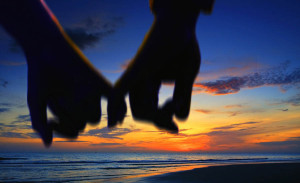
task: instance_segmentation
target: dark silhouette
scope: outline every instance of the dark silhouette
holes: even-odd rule
[[[77,137],[79,132],[84,129],[87,122],[97,123],[100,119],[101,113],[100,99],[102,95],[108,98],[112,90],[112,86],[92,65],[79,49],[71,40],[64,31],[55,17],[43,1],[35,0],[28,0],[24,1],[14,0],[0,1],[0,23],[20,44],[26,55],[28,68],[28,104],[30,112],[33,129],[39,133],[45,145],[50,147],[52,140],[52,131],[56,131],[66,137],[73,138]],[[48,122],[46,111],[47,105],[56,117],[56,118]],[[123,116],[126,111],[120,111],[124,113],[114,113]],[[124,98],[119,102],[125,104]]]
[[[193,83],[200,67],[200,54],[195,32],[196,24],[200,12],[209,13],[212,11],[214,0],[189,0],[185,1],[163,0],[150,0],[150,7],[155,17],[154,21],[151,28],[145,37],[144,41],[127,69],[115,85],[114,95],[113,100],[109,101],[108,106],[108,125],[114,128],[120,120],[114,118],[118,108],[123,109],[123,106],[119,103],[128,91],[133,118],[153,122],[155,126],[173,133],[178,133],[178,128],[173,119],[173,115],[180,119],[186,119],[189,115]],[[158,95],[160,87],[163,82],[175,82],[175,87],[172,100],[171,98],[161,107],[158,106]]]
[[[84,129],[87,122],[98,123],[101,117],[101,109],[100,102],[101,96],[108,98],[108,126],[113,127],[122,122],[126,113],[125,95],[129,93],[131,107],[134,118],[153,122],[157,127],[174,133],[178,133],[178,128],[172,119],[174,114],[181,119],[185,119],[189,115],[193,83],[200,66],[200,55],[195,30],[197,19],[200,12],[211,13],[214,0],[190,0],[186,1],[162,0],[150,0],[150,7],[155,16],[154,22],[137,54],[125,72],[113,88],[109,82],[97,71],[64,31],[54,15],[42,0],[28,0],[24,1],[14,0],[8,1],[0,1],[0,23],[20,44],[26,55],[28,68],[28,103],[33,129],[39,133],[45,145],[50,146],[52,142],[52,134],[54,130],[65,137],[74,138]],[[158,93],[162,81],[175,81],[175,86],[173,98],[167,101],[162,107],[158,107]],[[46,112],[47,105],[56,118],[48,121]]]

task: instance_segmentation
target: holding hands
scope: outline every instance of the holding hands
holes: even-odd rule
[[[127,110],[125,101],[125,97],[128,92],[132,114],[134,118],[152,123],[157,127],[172,133],[178,133],[178,128],[173,119],[173,115],[180,119],[185,119],[189,116],[193,83],[200,66],[200,54],[195,33],[196,22],[200,11],[211,12],[213,0],[191,0],[184,4],[170,0],[150,0],[150,7],[155,16],[154,22],[138,52],[127,69],[113,87],[91,64],[78,48],[65,33],[53,14],[43,1],[34,0],[22,1],[13,0],[0,2],[0,23],[21,45],[26,55],[28,67],[28,103],[33,127],[40,135],[45,145],[50,147],[52,140],[53,130],[68,138],[76,138],[85,127],[87,122],[98,123],[101,117],[101,109],[100,100],[102,96],[108,98],[108,127],[115,127],[118,123],[122,123]],[[173,97],[162,106],[158,106],[158,94],[162,82],[175,82]],[[54,120],[47,120],[47,105],[55,116]],[[10,13],[13,8],[19,13]]]

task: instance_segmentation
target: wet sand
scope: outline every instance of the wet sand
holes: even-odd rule
[[[138,182],[158,183],[161,182],[176,183],[180,182],[189,183],[227,183],[225,182],[234,183],[296,183],[300,183],[300,163],[267,163],[263,164],[242,164],[236,165],[214,166],[203,168],[199,168],[191,170],[176,172],[142,178],[136,181]]]

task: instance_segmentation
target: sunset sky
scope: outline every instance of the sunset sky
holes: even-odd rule
[[[178,135],[170,134],[157,129],[153,125],[133,120],[127,98],[128,112],[123,124],[112,130],[106,129],[106,100],[102,100],[102,118],[100,124],[96,126],[88,126],[78,139],[72,141],[55,135],[51,149],[46,149],[32,129],[26,100],[27,90],[27,71],[26,60],[20,46],[0,27],[0,152],[9,151],[56,151],[143,152],[249,152],[300,153],[300,16],[299,12],[300,0],[226,0],[216,0],[212,15],[208,16],[201,14],[198,21],[196,30],[202,57],[202,63],[200,71],[194,86],[191,110],[189,118],[184,122],[176,120],[180,130]],[[46,2],[65,30],[99,71],[113,83],[122,73],[126,64],[134,56],[153,20],[147,0],[48,0]],[[160,97],[160,104],[172,95],[173,87],[165,85],[161,88]]]

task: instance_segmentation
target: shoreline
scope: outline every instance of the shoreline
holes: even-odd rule
[[[294,183],[300,182],[300,162],[281,162],[279,163],[257,163],[245,164],[223,165],[210,166],[201,168],[197,168],[190,170],[181,171],[145,177],[133,180],[127,182],[144,182],[148,183],[161,182],[187,182],[194,183],[192,182],[203,183],[217,183],[221,182],[238,183],[242,182],[245,183],[264,183],[268,182],[272,183],[281,182],[279,183],[285,182]]]

